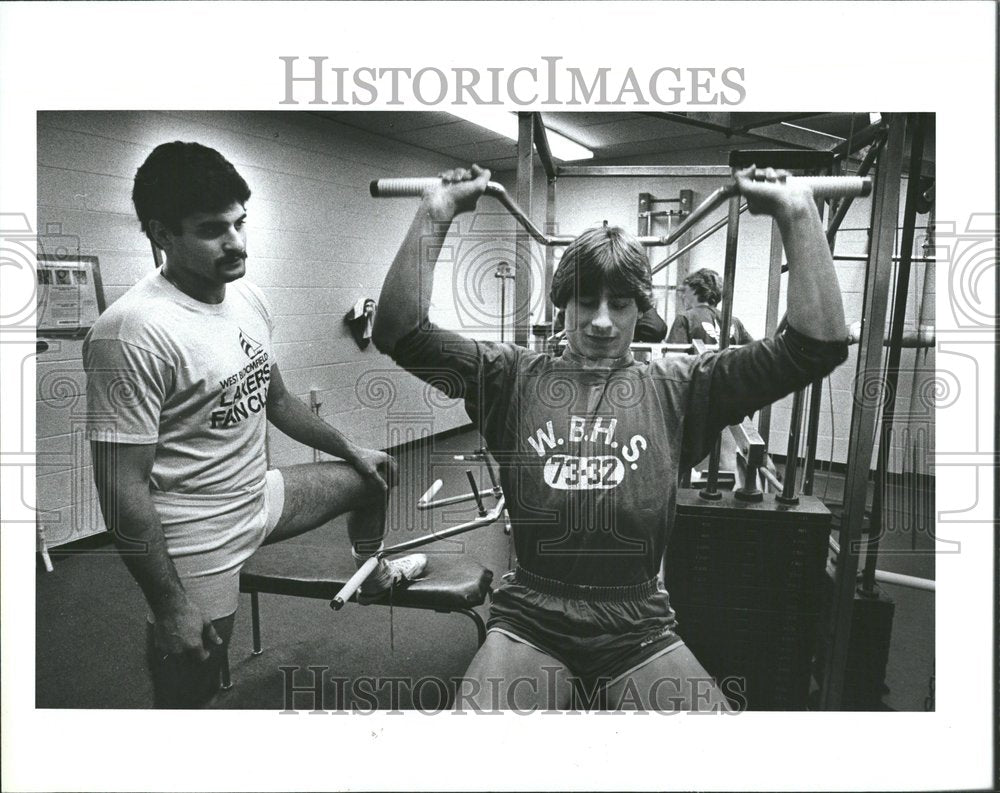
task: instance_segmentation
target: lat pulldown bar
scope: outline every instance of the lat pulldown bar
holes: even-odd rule
[[[799,183],[810,187],[816,199],[849,198],[868,195],[871,191],[871,179],[866,177],[840,176],[810,176],[796,177],[788,176],[786,181]],[[690,214],[681,225],[667,236],[644,236],[639,238],[640,243],[648,247],[670,245],[705,217],[740,192],[735,181],[716,190]],[[485,194],[499,201],[537,243],[547,246],[566,246],[576,237],[572,235],[547,235],[538,228],[508,194],[503,185],[492,181],[487,184]],[[439,177],[417,178],[385,178],[374,180],[370,183],[370,193],[374,198],[421,197],[424,192],[441,184]]]

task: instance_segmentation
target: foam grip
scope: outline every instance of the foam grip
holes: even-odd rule
[[[420,498],[418,501],[418,505],[426,504],[431,501],[441,488],[443,485],[443,481],[438,478],[432,485]]]
[[[373,556],[366,560],[363,564],[345,584],[333,599],[330,604],[331,608],[335,610],[340,610],[343,606],[357,591],[361,586],[365,580],[369,577],[379,564],[379,556]]]
[[[436,187],[441,184],[441,179],[436,177],[428,178],[384,178],[371,181],[370,186],[371,197],[380,198],[407,197],[421,197],[426,190]]]
[[[851,198],[870,195],[872,187],[872,181],[870,177],[845,176],[805,176],[801,177],[789,176],[786,181],[810,186],[815,197],[820,199],[843,198]]]

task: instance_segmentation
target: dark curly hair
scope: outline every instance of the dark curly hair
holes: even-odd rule
[[[231,163],[216,150],[195,142],[174,141],[157,146],[138,169],[134,181],[132,200],[143,232],[152,240],[149,227],[150,220],[158,220],[174,233],[181,233],[181,219],[194,213],[221,211],[235,202],[245,205],[251,194],[250,188]]]
[[[705,268],[688,275],[682,283],[694,292],[700,302],[715,306],[722,300],[722,280],[718,273],[713,270]]]
[[[620,227],[603,226],[589,229],[578,236],[565,250],[553,278],[549,297],[556,308],[564,308],[574,297],[599,295],[603,288],[613,295],[633,297],[641,314],[652,307],[652,276],[646,252],[638,239]]]

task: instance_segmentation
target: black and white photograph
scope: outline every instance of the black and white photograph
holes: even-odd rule
[[[444,113],[42,113],[39,117],[39,216],[100,260],[108,309],[84,335],[40,356],[38,452],[85,451],[71,466],[38,468],[39,522],[53,573],[38,578],[36,704],[41,707],[197,707],[324,710],[382,709],[933,710],[934,704],[933,404],[934,367],[934,115],[858,113],[700,114],[500,113]],[[839,570],[848,569],[851,618],[846,638],[836,624]],[[83,374],[69,395],[69,361]]]
[[[490,16],[462,2],[291,5],[318,21],[342,11],[355,31],[396,14],[399,57],[360,43],[344,53],[301,31],[242,53],[249,72],[227,99],[218,54],[205,57],[210,86],[176,85],[164,101],[140,101],[131,77],[104,102],[54,91],[0,108],[26,150],[3,199],[5,382],[4,491],[4,730],[47,731],[70,758],[85,755],[81,731],[123,730],[123,763],[87,770],[79,789],[517,789],[558,789],[977,788],[995,777],[995,534],[994,512],[996,208],[980,198],[997,175],[992,151],[957,140],[955,100],[867,84],[859,63],[843,64],[841,93],[818,90],[839,66],[791,44],[802,68],[783,97],[773,59],[750,67],[730,30],[710,58],[638,55],[620,41],[605,59],[530,31],[531,51],[496,58],[423,51],[401,32],[408,20]],[[509,742],[536,759],[505,778],[473,780],[482,747]],[[617,32],[671,15],[646,3],[594,4],[568,30],[623,8]],[[9,790],[73,788],[71,771],[35,764],[4,781]],[[153,774],[141,732],[207,756]],[[562,2],[478,4],[551,27],[571,10]],[[614,753],[660,753],[675,745],[678,769],[613,772]],[[847,734],[874,755],[829,773],[809,766]],[[183,37],[194,5],[219,22],[235,4],[153,4]],[[749,4],[663,4],[704,24],[713,5],[750,13]],[[888,47],[890,6],[940,8],[940,4],[870,3]],[[325,744],[346,776],[308,768]],[[864,10],[854,3],[820,3],[825,20]],[[214,740],[239,768],[207,770]],[[239,6],[256,20],[288,18],[264,3]],[[713,767],[714,744],[734,752],[727,768]],[[500,28],[511,44],[523,28],[510,18]],[[978,204],[953,200],[964,179]],[[972,20],[986,3],[957,3]],[[139,4],[119,4],[130,25]]]

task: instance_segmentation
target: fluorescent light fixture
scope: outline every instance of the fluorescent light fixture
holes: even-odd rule
[[[466,110],[452,108],[448,112],[452,115],[480,126],[514,141],[518,140],[518,119],[515,113],[500,110],[478,108]],[[546,135],[553,158],[565,161],[591,159],[594,155],[592,151],[556,132],[546,129]]]

